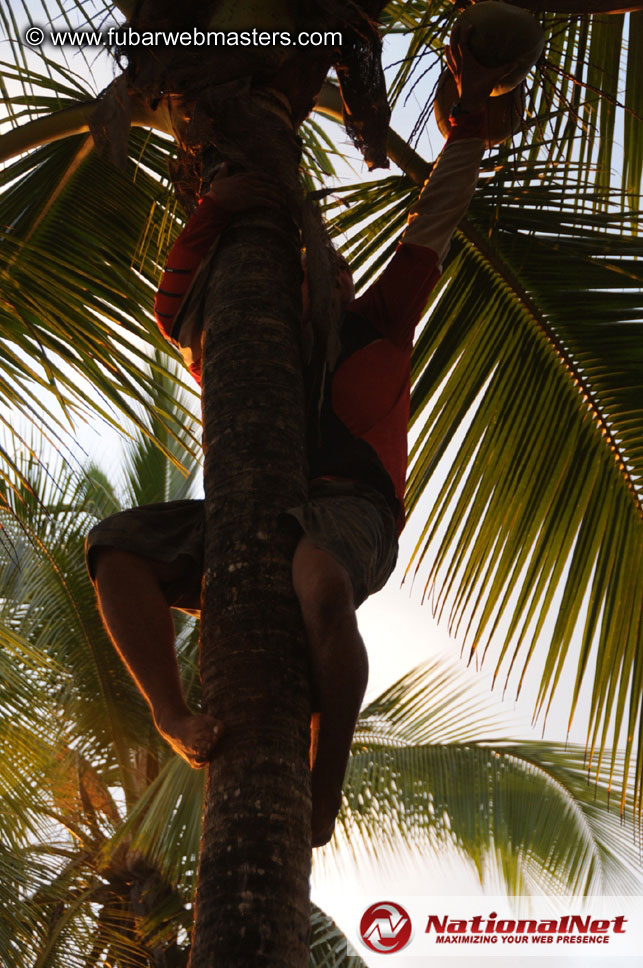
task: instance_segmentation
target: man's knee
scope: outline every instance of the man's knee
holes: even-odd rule
[[[107,546],[97,546],[91,549],[90,565],[92,578],[96,587],[99,592],[116,581],[122,580],[125,575],[131,574],[131,570],[137,568],[136,556],[120,549]]]
[[[134,574],[146,574],[161,582],[169,581],[173,579],[177,570],[177,563],[158,561],[149,557],[115,547],[99,545],[91,549],[92,563],[92,571],[97,585],[116,579],[122,581]]]
[[[323,636],[337,628],[341,624],[352,623],[356,625],[353,586],[347,571],[333,556],[314,545],[310,538],[303,536],[297,547],[293,560],[293,586],[298,599],[307,631],[318,636]]]

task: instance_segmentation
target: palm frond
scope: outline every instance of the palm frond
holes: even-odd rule
[[[186,914],[185,901],[156,879],[154,917],[135,915],[130,903],[131,882],[149,886],[159,872],[128,868],[128,845],[111,859],[108,869],[101,860],[101,849],[122,823],[113,791],[120,788],[131,803],[145,790],[170,752],[155,731],[148,711],[126,674],[103,630],[83,561],[83,540],[91,523],[120,507],[120,494],[95,467],[84,476],[72,461],[44,454],[33,444],[21,470],[28,487],[15,482],[7,491],[15,506],[4,514],[0,570],[3,597],[0,606],[0,671],[7,690],[0,690],[4,745],[9,754],[0,773],[0,810],[4,854],[0,856],[0,897],[3,907],[3,927],[0,931],[0,960],[10,968],[31,964],[86,967],[90,951],[99,956],[109,949],[130,964],[149,965],[148,955],[155,945],[166,951]],[[190,455],[173,441],[175,460],[158,479],[155,498],[165,498],[169,482],[183,483],[176,466],[191,464]],[[142,438],[133,465],[144,481],[152,480],[158,471],[157,454]],[[193,667],[195,644],[187,629],[182,635],[181,650]],[[173,416],[178,421],[183,406],[177,399]],[[163,400],[165,388],[159,383],[157,400]],[[157,359],[160,370],[167,362]]]
[[[56,736],[54,709],[49,697],[42,697],[37,681],[51,678],[55,673],[55,664],[27,639],[13,631],[6,623],[0,623],[0,638],[2,645],[0,652],[0,742],[4,751],[0,767],[0,827],[5,850],[22,848],[38,830],[31,811],[44,803],[39,789],[47,772]]]
[[[132,506],[187,498],[193,496],[194,484],[201,472],[201,467],[193,455],[194,442],[200,438],[201,430],[199,422],[189,410],[189,400],[176,393],[176,384],[179,379],[178,365],[169,361],[166,355],[156,351],[153,361],[154,383],[151,393],[147,435],[137,434],[126,443],[123,462],[123,477],[127,493],[126,502]],[[174,400],[174,409],[167,410],[168,400]],[[168,422],[177,429],[171,432],[168,428]]]
[[[167,217],[167,209],[172,210],[167,187],[167,141],[146,131],[132,134],[129,168],[124,174],[95,155],[88,135],[81,134],[48,144],[7,165],[0,175],[0,224],[3,228],[3,256],[0,273],[3,295],[0,310],[4,338],[0,355],[3,403],[20,407],[35,421],[43,407],[33,396],[34,384],[54,399],[69,422],[96,411],[117,426],[124,415],[141,430],[146,425],[140,414],[148,407],[159,366],[149,369],[149,345],[168,348],[151,320],[152,298],[162,270],[167,245],[181,227],[177,219]],[[83,104],[81,91],[73,100],[71,91],[52,80],[49,84],[67,104]],[[173,387],[166,386],[160,412],[162,419],[172,409]],[[40,77],[31,74],[32,82],[44,83]]]
[[[11,512],[3,515],[3,530],[12,543],[1,554],[0,569],[4,592],[0,614],[6,627],[25,636],[32,646],[55,663],[47,681],[48,692],[66,726],[66,738],[91,758],[99,751],[110,750],[114,765],[113,742],[124,767],[127,759],[126,737],[140,736],[151,729],[148,715],[136,691],[124,678],[113,649],[106,637],[95,605],[93,591],[84,574],[84,536],[93,522],[78,506],[63,512],[60,491],[56,496],[55,515],[48,512],[46,506],[34,509],[32,499],[30,519],[22,530]],[[25,518],[25,505],[15,509]],[[35,463],[31,479],[38,473]],[[56,475],[59,483],[65,472]]]
[[[425,584],[437,616],[449,609],[449,627],[483,655],[491,640],[504,642],[496,666],[508,676],[522,657],[519,687],[537,646],[544,651],[537,711],[548,711],[573,642],[581,642],[570,721],[595,649],[596,669],[589,721],[589,743],[600,765],[611,722],[618,738],[622,725],[629,736],[641,735],[641,632],[643,513],[641,501],[643,470],[640,430],[643,419],[641,328],[643,316],[639,236],[627,230],[634,213],[595,209],[596,194],[618,200],[617,190],[586,192],[579,169],[569,197],[574,168],[565,168],[558,181],[555,169],[493,159],[487,162],[493,176],[482,178],[468,218],[462,224],[414,351],[411,426],[416,434],[407,489],[407,511],[423,515],[422,497],[437,476],[441,489],[423,518],[423,529],[412,559],[418,571],[432,557]],[[348,190],[343,196],[349,211],[334,218],[335,231],[351,233],[347,249],[354,264],[368,266],[359,282],[368,283],[391,254],[413,195],[407,179],[394,177]],[[641,757],[636,770],[641,785]]]
[[[620,825],[617,813],[609,814],[607,786],[590,784],[583,751],[578,747],[494,739],[490,734],[492,704],[463,683],[460,674],[434,662],[414,670],[363,711],[356,733],[344,790],[344,806],[340,818],[342,830],[355,857],[399,856],[404,846],[413,845],[414,851],[433,852],[449,845],[471,860],[482,882],[499,875],[511,894],[529,893],[528,885],[537,884],[544,893],[636,893],[640,885],[640,871],[632,837],[631,796],[628,805],[629,828]],[[620,757],[618,772],[622,777],[623,761]]]
[[[347,939],[332,919],[315,904],[311,904],[310,933],[310,968],[334,968],[340,964],[346,968],[366,968],[365,964],[353,950]]]
[[[119,765],[127,777],[128,748],[136,747],[147,736],[149,749],[163,756],[165,746],[153,727],[149,711],[127,676],[104,630],[84,565],[84,538],[93,523],[122,507],[120,497],[103,475],[93,468],[85,476],[72,461],[44,455],[34,446],[21,465],[21,474],[27,485],[15,480],[7,489],[8,510],[2,515],[4,541],[0,550],[0,582],[4,591],[0,607],[1,634],[7,643],[9,635],[22,636],[45,662],[51,662],[46,690],[64,723],[67,742],[92,759],[110,749],[109,770]],[[189,426],[183,428],[184,448],[168,436],[167,445],[174,458],[159,475],[158,447],[150,445],[147,437],[130,446],[130,462],[150,500],[162,500],[187,493],[197,469],[186,447],[192,437]],[[199,686],[194,670],[194,643],[185,632],[184,652],[192,680],[191,693]],[[170,417],[178,425],[185,408],[178,398]],[[148,428],[148,434],[164,435],[163,426],[157,416]],[[160,380],[156,387],[156,401],[163,401],[168,389]],[[160,371],[168,367],[160,357],[156,360]],[[130,786],[128,796],[134,799],[137,794]],[[133,490],[126,480],[124,492]],[[178,470],[191,464],[191,470]]]
[[[103,72],[111,58],[105,48],[95,47],[88,49],[74,47],[58,46],[53,49],[49,43],[37,48],[31,47],[24,41],[24,31],[32,24],[48,30],[68,31],[85,30],[94,31],[104,29],[108,23],[113,24],[123,19],[118,7],[103,0],[75,0],[71,3],[58,2],[51,4],[40,0],[28,4],[22,0],[0,0],[0,22],[12,59],[4,79],[10,82],[14,79],[21,90],[25,105],[25,112],[30,116],[34,116],[34,107],[33,97],[36,92],[30,73],[36,64],[42,75],[42,85],[46,86],[48,79],[59,81],[62,77],[79,89],[83,83],[80,77],[80,71],[86,77],[103,73],[97,69],[97,61],[103,64]],[[11,66],[17,70],[18,76],[11,78]],[[55,57],[49,57],[47,51],[54,53]]]
[[[194,889],[201,828],[201,816],[204,792],[204,771],[194,771],[182,758],[174,755],[167,761],[156,779],[145,791],[111,841],[105,848],[106,860],[124,843],[145,858],[148,863],[157,869],[172,883],[180,883],[189,894]]]

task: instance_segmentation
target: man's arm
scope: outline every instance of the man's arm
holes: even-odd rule
[[[440,277],[442,265],[454,231],[467,209],[476,185],[480,162],[484,151],[484,140],[479,134],[463,138],[455,126],[424,187],[419,199],[410,212],[408,226],[391,261],[375,282],[349,308],[357,314],[369,320],[382,336],[401,348],[411,347],[415,329],[421,317],[431,292]],[[475,117],[481,128],[485,118],[482,114]]]
[[[219,169],[208,191],[200,201],[197,210],[188,222],[171,249],[155,300],[155,316],[162,333],[173,345],[178,346],[195,379],[200,383],[200,334],[195,331],[187,341],[180,338],[181,320],[175,325],[176,317],[188,290],[201,264],[216,243],[221,232],[234,214],[255,207],[279,205],[277,189],[270,179],[259,173],[228,174],[228,166],[224,163]]]
[[[200,200],[198,209],[190,219],[174,244],[169,254],[155,300],[155,316],[160,329],[169,341],[174,342],[176,338],[173,329],[175,316],[192,279],[202,259],[208,252],[231,217],[231,213],[220,205],[211,192]]]
[[[490,70],[477,63],[469,51],[466,35],[460,45],[447,51],[447,61],[456,81],[460,99],[451,119],[452,131],[422,190],[418,200],[409,212],[409,223],[392,260],[374,284],[352,304],[351,310],[367,319],[385,337],[401,348],[411,348],[414,331],[422,315],[430,293],[440,277],[443,260],[447,253],[453,233],[467,210],[476,185],[480,164],[485,148],[484,134],[486,100],[498,80],[512,69],[513,64]]]

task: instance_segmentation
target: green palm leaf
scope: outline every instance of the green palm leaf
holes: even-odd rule
[[[158,367],[148,370],[149,344],[168,349],[151,318],[152,298],[161,273],[167,244],[180,228],[163,179],[168,157],[167,141],[140,131],[130,142],[130,163],[124,174],[96,156],[87,133],[50,143],[9,164],[0,175],[0,227],[4,228],[0,270],[3,292],[0,313],[4,337],[0,354],[1,391],[5,405],[17,406],[36,422],[44,415],[42,403],[34,398],[30,385],[37,384],[53,398],[70,421],[96,411],[115,425],[121,424],[114,408],[141,429],[145,426],[140,409],[149,407]],[[73,91],[52,80],[48,85],[62,108],[86,103],[87,96],[72,98]],[[175,387],[165,384],[164,400],[157,399],[161,420],[170,413]],[[42,87],[46,79],[23,71],[21,75]],[[50,426],[57,419],[45,410]],[[167,427],[176,434],[177,422]]]
[[[545,650],[537,711],[548,711],[572,644],[581,642],[570,719],[594,656],[597,662],[589,722],[589,744],[598,765],[608,739],[607,723],[631,736],[641,735],[641,634],[643,511],[641,507],[643,390],[641,271],[635,259],[641,252],[640,238],[627,230],[631,214],[596,210],[596,197],[619,198],[618,193],[585,192],[581,174],[566,170],[564,185],[538,178],[549,169],[502,163],[498,156],[486,163],[494,176],[482,179],[468,218],[462,224],[414,351],[411,423],[415,438],[407,489],[407,511],[422,516],[422,533],[413,557],[417,570],[433,558],[424,582],[438,616],[448,609],[450,628],[482,654],[496,638],[503,642],[495,669],[508,675],[521,662],[519,689],[537,645]],[[336,233],[351,233],[347,249],[355,266],[366,266],[360,282],[370,282],[391,254],[413,195],[406,178],[393,177],[365,186],[354,186],[341,196],[348,209],[333,220]],[[422,499],[437,475],[441,485],[428,510]],[[637,784],[641,783],[641,761],[638,757]]]
[[[33,806],[42,808],[43,802],[39,788],[48,769],[54,733],[51,727],[53,705],[48,697],[43,699],[37,684],[39,679],[48,679],[56,673],[54,663],[36,649],[28,639],[5,627],[2,631],[2,649],[0,653],[0,707],[2,711],[0,733],[3,755],[0,771],[0,793],[2,841],[4,851],[20,850],[37,831],[38,827],[32,812]],[[5,880],[0,888],[3,894],[8,885]]]
[[[502,740],[489,735],[491,706],[463,684],[459,674],[435,662],[408,674],[362,712],[344,790],[345,809],[341,816],[343,833],[356,857],[391,853],[396,858],[405,845],[431,852],[449,844],[471,860],[482,883],[499,874],[511,894],[529,893],[535,883],[546,893],[636,893],[640,875],[631,828],[623,828],[607,810],[607,787],[590,785],[582,747]],[[631,798],[628,807],[631,824]]]
[[[27,485],[17,480],[7,487],[6,498],[9,508],[2,516],[4,540],[0,553],[0,581],[4,590],[0,608],[0,633],[8,643],[11,635],[27,636],[31,647],[53,663],[47,690],[61,723],[65,723],[66,744],[83,751],[91,760],[99,750],[111,749],[109,770],[122,770],[128,799],[133,801],[138,795],[135,779],[127,778],[128,749],[148,736],[151,751],[162,757],[166,749],[155,730],[148,710],[130,681],[123,676],[121,663],[106,635],[95,605],[94,593],[84,570],[84,538],[91,525],[122,506],[113,488],[101,473],[92,468],[85,477],[73,463],[43,457],[34,449],[20,472]],[[183,420],[183,446],[167,433],[159,417],[155,417],[146,432],[130,445],[128,463],[137,472],[138,493],[153,501],[164,501],[173,488],[177,494],[188,492],[197,470],[186,448],[194,438],[194,430]],[[159,449],[149,444],[149,434],[164,437],[174,461],[159,469]],[[195,641],[186,627],[186,650],[191,650],[192,690],[199,688],[194,659]],[[160,408],[166,399],[172,376],[157,381],[155,398]],[[171,418],[175,425],[182,420],[186,405],[177,400]],[[155,363],[161,371],[169,365],[159,357]],[[192,463],[192,472],[179,472],[179,467]]]
[[[365,963],[355,954],[346,938],[331,918],[315,905],[311,903],[310,964],[310,968],[334,968],[340,964],[346,968],[365,968]]]
[[[584,628],[571,717],[593,647],[598,651],[590,718],[591,744],[603,748],[607,737],[601,730],[616,710],[615,736],[626,715],[628,736],[640,725],[641,691],[639,687],[642,517],[639,494],[640,456],[637,433],[641,415],[641,369],[631,335],[641,327],[638,282],[631,272],[629,255],[636,240],[618,237],[607,215],[597,230],[582,225],[576,247],[569,237],[554,245],[544,231],[521,239],[516,232],[498,259],[481,261],[474,242],[459,245],[460,260],[452,263],[438,307],[417,347],[417,356],[428,363],[414,390],[414,417],[418,414],[444,379],[443,389],[418,437],[409,485],[410,505],[414,508],[426,481],[469,411],[470,424],[426,525],[416,553],[423,557],[446,514],[449,519],[427,582],[432,583],[445,561],[438,611],[456,581],[458,590],[451,598],[451,626],[470,630],[473,649],[485,645],[512,604],[497,669],[507,653],[514,663],[524,646],[521,682],[539,636],[550,641],[537,705],[548,708],[575,630]],[[622,289],[621,311],[611,289],[617,277]],[[521,287],[517,290],[511,263],[521,268]],[[591,595],[589,610],[583,606],[588,587]],[[551,632],[544,623],[550,615],[555,623]],[[554,228],[544,213],[540,224]],[[526,381],[531,395],[520,392]],[[466,290],[457,283],[466,276]],[[603,257],[611,243],[609,262]]]
[[[120,824],[120,810],[109,790],[120,787],[127,802],[135,802],[171,754],[154,729],[148,709],[126,676],[102,626],[83,561],[84,536],[93,522],[120,507],[118,493],[132,487],[115,488],[95,467],[83,476],[75,464],[32,447],[19,479],[6,486],[9,509],[2,518],[4,541],[0,553],[0,571],[3,593],[0,607],[2,736],[8,755],[0,772],[0,797],[3,852],[0,856],[0,901],[3,907],[0,960],[10,968],[23,968],[27,952],[30,965],[92,965],[86,960],[92,950],[97,958],[108,949],[130,966],[148,964],[146,957],[158,933],[176,931],[186,904],[165,885],[159,887],[158,922],[142,928],[136,937],[129,903],[131,883],[148,883],[150,872],[136,868],[135,876],[127,872],[127,850],[112,858],[109,870],[101,860],[101,851]],[[167,444],[174,457],[159,474],[158,451],[141,433],[130,443],[128,466],[135,469],[150,500],[163,500],[172,486],[186,488],[194,475],[179,474],[178,465],[194,464],[186,448],[194,434],[188,425],[182,429],[183,445],[168,435]],[[189,628],[180,633],[193,694],[199,686],[195,662],[196,641]],[[156,387],[156,401],[160,405],[173,378],[169,373]],[[186,406],[177,399],[172,417],[178,425]],[[159,418],[147,433],[164,433]],[[168,361],[156,360],[159,370],[168,370]]]

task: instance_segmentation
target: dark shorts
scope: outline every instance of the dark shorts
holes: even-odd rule
[[[356,608],[369,596],[384,586],[395,565],[397,557],[397,533],[394,517],[385,500],[376,490],[353,482],[318,480],[311,483],[307,503],[284,511],[284,518],[294,520],[315,545],[333,556],[346,570],[352,581]],[[107,546],[163,562],[183,562],[180,577],[162,586],[169,605],[190,612],[199,612],[204,548],[204,502],[198,499],[142,506],[114,514],[96,525],[89,533],[86,540],[87,566],[93,582],[95,577],[96,549]]]

